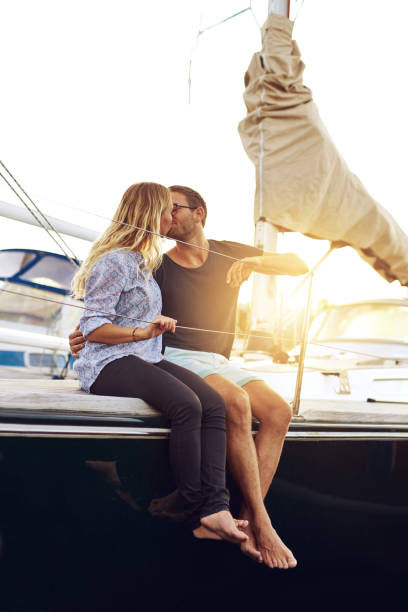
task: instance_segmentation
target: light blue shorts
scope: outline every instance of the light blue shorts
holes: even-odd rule
[[[229,360],[220,354],[200,351],[187,350],[171,347],[166,347],[164,354],[164,358],[199,375],[202,379],[210,375],[215,374],[221,375],[233,383],[241,387],[245,385],[249,382],[263,379],[230,364]]]

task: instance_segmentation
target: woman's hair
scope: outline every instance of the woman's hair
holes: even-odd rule
[[[162,213],[171,201],[170,191],[162,185],[155,183],[143,182],[132,185],[126,190],[109,226],[104,232],[94,243],[87,257],[74,277],[72,282],[74,295],[78,298],[85,296],[86,280],[94,266],[101,257],[114,249],[125,251],[134,250],[140,252],[143,258],[143,272],[146,277],[160,265],[162,256],[160,237],[142,230],[160,233],[160,218]],[[135,229],[134,225],[141,229]]]

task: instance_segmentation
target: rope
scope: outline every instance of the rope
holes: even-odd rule
[[[14,291],[0,288],[0,291],[10,294],[54,303],[64,306],[73,307],[82,310],[86,310],[105,315],[109,317],[113,316],[144,323],[159,325],[158,323],[124,315],[104,311],[74,304],[69,304],[52,299]],[[265,339],[270,341],[272,337],[248,333],[239,333],[220,330],[214,330],[178,325],[176,325],[177,328],[187,330],[209,333],[213,333],[244,337],[254,337],[258,339]],[[354,350],[342,347],[337,347],[330,344],[321,343],[313,341],[308,341],[308,344],[325,348],[336,349],[353,354],[378,359],[385,360],[396,359],[388,357],[381,356]]]
[[[79,260],[75,254],[51,223],[18,182],[1,160],[0,161],[1,165],[19,188],[32,204],[37,212],[43,219],[39,218],[36,214],[28,205],[13,186],[10,183],[0,170],[0,175],[7,184],[17,196],[38,223],[48,234],[74,266],[79,267],[79,265],[75,260]],[[62,243],[67,248],[68,253],[53,235],[50,231],[53,231]],[[48,228],[44,223],[48,224]],[[70,256],[68,252],[72,254]]]

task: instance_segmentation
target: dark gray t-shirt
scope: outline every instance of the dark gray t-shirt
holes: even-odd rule
[[[226,274],[234,260],[210,252],[206,261],[200,268],[186,268],[172,261],[168,256],[164,255],[161,267],[155,272],[155,277],[161,289],[163,303],[162,314],[177,319],[179,325],[212,330],[235,331],[236,310],[239,288],[231,289],[226,283]],[[229,358],[233,342],[233,335],[195,331],[176,328],[175,334],[163,334],[163,346],[217,353]],[[262,255],[262,250],[254,247],[234,242],[209,240],[209,248],[217,253],[223,253],[239,259]]]

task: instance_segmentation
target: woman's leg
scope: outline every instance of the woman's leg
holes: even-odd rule
[[[186,504],[186,509],[192,526],[197,526],[202,515],[201,510],[203,501],[202,482],[201,422],[202,416],[202,406],[197,396],[188,386],[168,372],[166,367],[158,367],[162,362],[151,364],[135,356],[128,356],[109,363],[101,372],[92,387],[90,392],[102,395],[114,395],[141,398],[163,412],[171,420],[170,451],[170,458],[180,493]],[[216,460],[217,466],[225,452],[225,422],[225,408],[221,399],[221,407],[214,408],[215,428],[217,438],[221,444],[220,434],[224,439],[223,450],[219,451]],[[228,493],[217,469],[215,470],[218,477],[216,490],[212,498],[213,507],[217,510],[228,509]],[[208,496],[208,488],[206,483],[204,495]]]
[[[227,507],[229,502],[229,495],[226,485],[225,473],[226,457],[226,445],[225,404],[221,396],[202,380],[199,376],[188,370],[166,360],[162,360],[156,367],[169,373],[185,384],[197,395],[202,407],[201,432],[201,471],[202,505],[200,511],[200,518],[213,514]]]

